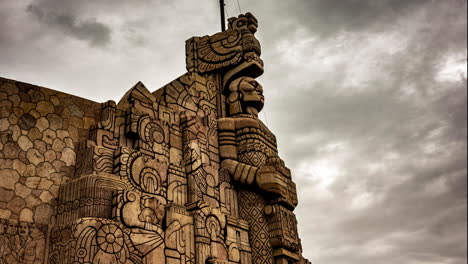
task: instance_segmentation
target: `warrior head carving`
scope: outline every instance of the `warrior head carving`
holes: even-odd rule
[[[258,117],[258,113],[263,109],[264,104],[263,87],[254,79],[250,77],[242,77],[233,81],[229,86],[227,97],[227,99],[229,106],[229,115],[232,116],[239,114],[251,114]]]

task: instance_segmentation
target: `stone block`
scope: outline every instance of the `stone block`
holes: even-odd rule
[[[19,175],[17,171],[9,169],[4,169],[0,170],[0,187],[11,190],[13,190],[15,189],[15,185],[18,181],[20,176]]]

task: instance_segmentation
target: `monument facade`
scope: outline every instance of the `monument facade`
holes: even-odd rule
[[[251,13],[229,19],[228,30],[210,36],[194,37],[186,41],[186,57],[187,73],[152,93],[140,81],[125,94],[119,102],[109,101],[102,104],[53,90],[7,79],[0,80],[0,263],[40,263],[63,264],[92,263],[179,264],[302,264],[311,263],[303,258],[294,209],[297,205],[296,187],[289,170],[278,155],[275,135],[257,118],[264,105],[263,88],[255,79],[263,73],[260,44],[255,35],[259,23]]]

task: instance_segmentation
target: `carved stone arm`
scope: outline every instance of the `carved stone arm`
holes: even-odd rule
[[[228,118],[222,118],[218,120],[220,157],[223,159],[221,166],[227,170],[234,181],[244,184],[250,185],[256,183],[261,190],[278,195],[278,196],[283,198],[287,196],[287,184],[282,174],[273,166],[268,165],[260,168],[244,163],[237,161],[236,135],[235,134],[235,120]]]
[[[219,143],[219,146],[221,159],[230,159],[237,160],[236,136],[235,133],[235,121],[230,118],[220,118],[218,121]]]
[[[256,178],[257,173],[259,168],[243,163],[242,163],[232,159],[226,159],[221,162],[221,167],[226,169],[229,173],[232,179],[237,182],[250,185],[253,184],[253,183]]]

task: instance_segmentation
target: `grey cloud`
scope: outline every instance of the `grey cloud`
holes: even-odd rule
[[[36,16],[38,20],[50,26],[56,27],[60,31],[69,36],[81,40],[88,41],[91,46],[105,46],[110,43],[112,30],[106,25],[95,20],[79,20],[78,18],[68,14],[61,14],[46,10],[43,9],[39,6],[32,4],[27,7],[27,11]]]
[[[402,17],[413,15],[419,9],[429,4],[432,0],[410,0],[406,1],[396,0],[382,0],[378,1],[368,0],[342,0],[338,1],[320,0],[292,0],[288,1],[281,1],[275,2],[276,7],[271,7],[271,1],[260,1],[251,5],[258,10],[264,9],[278,18],[278,23],[282,23],[292,29],[298,27],[303,27],[322,37],[330,37],[343,32],[363,32],[367,31],[378,32],[397,26],[396,22]],[[451,0],[454,4],[463,5],[463,1]],[[286,17],[291,20],[287,23],[282,19]]]
[[[262,42],[266,72],[260,80],[265,89],[268,125],[277,136],[281,155],[291,169],[297,182],[300,204],[297,213],[305,255],[315,263],[344,264],[385,264],[394,262],[408,264],[466,264],[467,163],[467,88],[466,78],[438,81],[436,77],[447,57],[454,56],[466,64],[466,1],[374,0],[331,0],[246,1],[240,0],[243,10],[253,12],[260,21],[258,35]],[[184,41],[194,35],[210,34],[219,28],[216,0],[202,6],[197,1],[145,1],[105,0],[99,1],[37,0],[32,3],[38,8],[26,17],[0,10],[0,20],[14,23],[0,23],[0,53],[4,59],[0,63],[0,73],[21,80],[76,94],[95,100],[118,99],[135,81],[142,80],[152,91],[184,71]],[[67,41],[54,48],[55,40],[41,36],[57,35],[57,29],[92,43],[93,33],[78,33],[93,16],[105,21],[118,21],[109,26],[112,39],[109,49],[91,49]],[[322,172],[300,167],[322,159],[328,161],[326,165],[338,170],[338,174],[327,187],[321,189]],[[368,205],[352,209],[350,203],[366,193]],[[375,49],[373,40],[383,35],[388,42]],[[330,71],[323,71],[329,58],[338,60]],[[348,76],[364,77],[365,81],[350,85]],[[38,20],[49,27],[36,28],[34,20]],[[306,40],[310,42],[295,50],[295,44]],[[77,65],[77,58],[89,62]],[[292,47],[278,48],[283,42]],[[329,148],[334,144],[343,144],[336,148]],[[363,72],[353,72],[361,66]],[[320,63],[308,64],[319,59]]]
[[[447,56],[466,56],[466,11],[466,3],[425,1],[406,7],[398,6],[393,9],[419,10],[415,13],[405,12],[398,14],[370,14],[386,33],[398,32],[408,36],[406,48],[391,55],[382,54],[376,61],[377,70],[369,68],[371,81],[359,84],[358,91],[346,91],[346,75],[355,66],[344,57],[343,62],[334,72],[319,76],[294,68],[288,70],[308,74],[309,81],[290,81],[282,76],[284,68],[280,68],[265,81],[265,95],[273,107],[266,106],[272,129],[277,133],[281,150],[297,178],[299,186],[308,190],[300,191],[301,196],[314,191],[316,182],[306,179],[297,168],[302,164],[326,158],[342,172],[328,188],[333,198],[303,200],[298,210],[299,221],[311,223],[302,226],[306,254],[317,263],[367,263],[380,264],[396,262],[416,264],[429,263],[460,264],[466,262],[467,246],[466,238],[467,138],[467,100],[466,77],[441,83],[436,77]],[[350,18],[349,26],[344,19],[337,28],[332,24],[323,29],[307,24],[309,36],[320,36],[313,45],[346,31],[355,31],[352,36],[373,37],[380,32],[371,25],[358,24],[365,18]],[[370,194],[371,204],[361,209],[349,209],[349,202],[364,193]],[[265,61],[275,64],[284,64],[278,53],[269,55],[267,49]],[[323,151],[327,145],[343,141],[347,146],[335,151]],[[397,25],[406,25],[406,28],[392,28],[389,21],[383,22],[384,16],[392,17]],[[314,59],[314,45],[301,53]],[[373,163],[380,164],[380,169],[373,171],[366,166]],[[359,45],[350,49],[366,49],[366,42],[362,41]],[[324,9],[319,9],[323,14],[320,19],[331,14]],[[294,41],[294,32],[285,34]],[[415,91],[407,93],[410,86]],[[268,86],[275,91],[268,93]],[[391,154],[396,157],[390,159],[386,158]],[[330,5],[338,3],[329,0]],[[319,3],[311,0],[311,5]],[[360,186],[357,191],[351,188]]]

